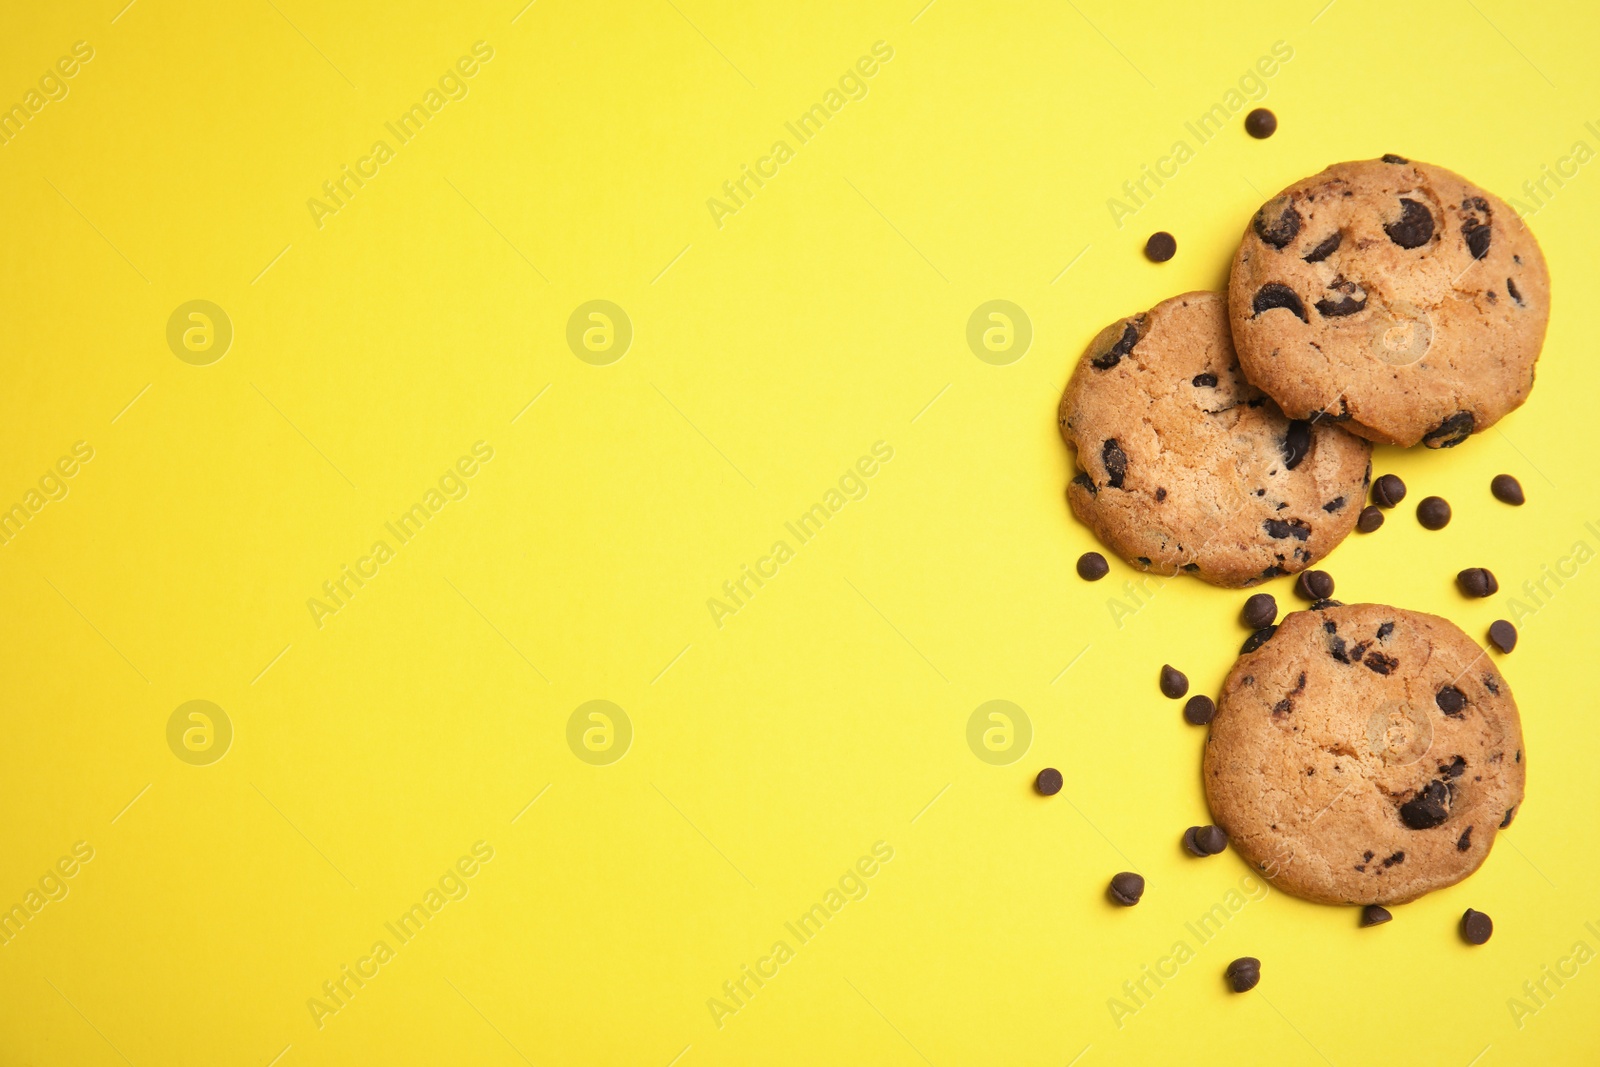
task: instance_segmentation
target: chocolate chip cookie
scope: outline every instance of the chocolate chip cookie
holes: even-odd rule
[[[1078,472],[1066,490],[1072,510],[1107,546],[1140,569],[1166,575],[1188,572],[1221,586],[1243,586],[1305,569],[1331,551],[1355,526],[1370,469],[1370,445],[1327,421],[1291,420],[1245,379],[1231,342],[1224,297],[1218,293],[1194,292],[1165,301],[1147,312],[1118,320],[1095,337],[1079,361],[1059,405],[1058,420],[1062,437],[1075,450]]]
[[[1326,903],[1401,904],[1463,879],[1485,862],[1497,830],[1510,824],[1523,798],[1525,763],[1519,716],[1509,687],[1489,656],[1457,627],[1440,617],[1373,604],[1319,607],[1290,614],[1258,649],[1240,657],[1225,683],[1203,758],[1203,778],[1211,812],[1242,856],[1280,889],[1309,900]]]
[[[1289,187],[1257,211],[1234,258],[1228,294],[1233,337],[1247,377],[1293,418],[1331,420],[1374,442],[1447,448],[1490,426],[1527,399],[1549,314],[1549,281],[1544,260],[1532,233],[1504,202],[1446,169],[1390,155],[1378,160],[1341,163]]]

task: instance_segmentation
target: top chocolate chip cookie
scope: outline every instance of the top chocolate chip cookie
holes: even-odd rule
[[[1058,422],[1063,439],[1074,448],[1079,471],[1066,490],[1072,510],[1109,547],[1137,567],[1160,574],[1193,573],[1215,585],[1240,586],[1303,570],[1332,550],[1354,528],[1369,471],[1370,445],[1329,422],[1292,421],[1244,378],[1229,335],[1225,301],[1220,293],[1194,292],[1166,300],[1148,312],[1118,320],[1093,339],[1079,361],[1059,405]]]
[[[1256,212],[1234,259],[1229,290],[1230,321],[1239,356],[1248,380],[1274,398],[1290,418],[1332,420],[1375,442],[1448,448],[1487,428],[1527,399],[1550,312],[1547,266],[1530,231],[1503,201],[1442,168],[1390,155],[1377,160],[1337,164],[1286,189]]]

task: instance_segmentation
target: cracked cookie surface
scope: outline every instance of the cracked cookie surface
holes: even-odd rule
[[[1331,551],[1355,526],[1369,472],[1370,445],[1329,422],[1292,421],[1244,378],[1230,337],[1223,295],[1195,291],[1163,302],[1145,313],[1118,320],[1095,337],[1078,362],[1058,408],[1061,437],[1075,450],[1078,472],[1066,489],[1072,511],[1111,549],[1134,566],[1167,576],[1186,571],[1216,585],[1239,587],[1305,569]]]
[[[1549,314],[1549,279],[1540,248],[1524,223],[1506,203],[1446,169],[1387,155],[1379,160],[1341,163],[1289,187],[1256,212],[1234,257],[1229,289],[1231,328],[1247,378],[1274,398],[1292,418],[1331,418],[1369,440],[1406,446],[1449,447],[1487,428],[1524,402],[1531,388]]]
[[[1452,623],[1436,616],[1373,604],[1315,608],[1290,614],[1258,649],[1240,657],[1225,682],[1203,758],[1203,778],[1212,815],[1245,860],[1285,892],[1319,903],[1402,904],[1467,877],[1485,861],[1498,829],[1510,824],[1522,801],[1526,766],[1519,715],[1509,687],[1486,652]]]

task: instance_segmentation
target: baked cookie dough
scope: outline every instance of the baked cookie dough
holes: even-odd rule
[[[1330,422],[1290,421],[1270,399],[1246,382],[1230,340],[1224,297],[1217,293],[1193,292],[1164,301],[1148,312],[1119,320],[1098,334],[1080,359],[1059,405],[1060,434],[1075,451],[1079,471],[1066,490],[1072,511],[1112,550],[1142,570],[1168,575],[1190,572],[1216,585],[1238,587],[1303,570],[1325,556],[1351,531],[1359,514],[1370,469],[1370,446]]]
[[[1279,889],[1321,903],[1401,904],[1461,880],[1484,863],[1498,829],[1510,824],[1523,798],[1525,763],[1519,716],[1510,688],[1487,653],[1452,623],[1435,616],[1373,604],[1316,608],[1290,614],[1258,649],[1240,657],[1226,681],[1203,756],[1203,777],[1210,810],[1239,853]]]
[[[1549,279],[1540,248],[1522,220],[1500,199],[1442,168],[1390,155],[1378,160],[1341,163],[1289,187],[1257,211],[1234,258],[1229,289],[1231,330],[1247,377],[1292,417],[1333,419],[1359,435],[1380,443],[1449,447],[1486,428],[1523,403],[1531,389],[1549,314]]]

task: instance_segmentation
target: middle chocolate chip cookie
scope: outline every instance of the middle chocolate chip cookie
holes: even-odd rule
[[[1066,492],[1073,512],[1112,550],[1139,568],[1161,574],[1193,573],[1214,585],[1237,587],[1304,570],[1330,552],[1355,526],[1369,472],[1370,445],[1328,421],[1291,420],[1243,377],[1231,340],[1225,298],[1217,293],[1193,292],[1164,301],[1146,313],[1119,320],[1096,336],[1080,359],[1059,405],[1058,423],[1064,440],[1076,451],[1077,472]]]

